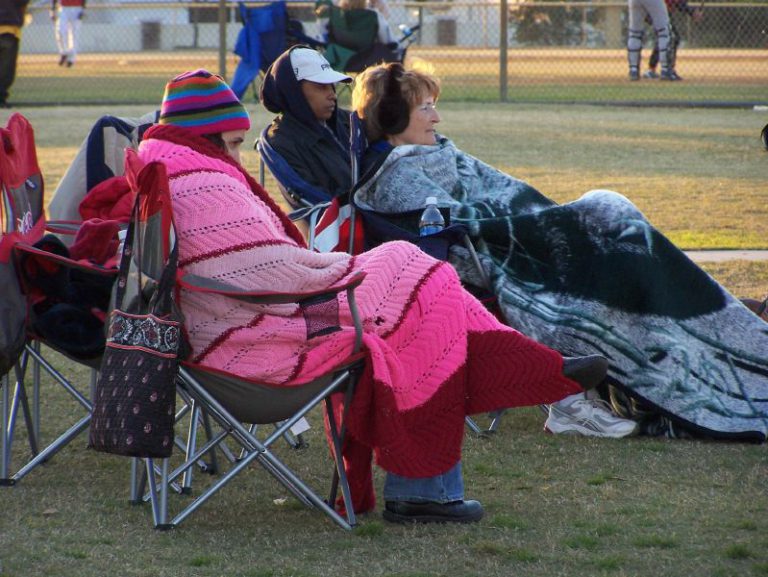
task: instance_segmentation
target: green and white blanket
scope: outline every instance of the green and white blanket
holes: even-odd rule
[[[689,432],[724,439],[764,441],[768,432],[768,326],[696,265],[659,232],[627,198],[612,191],[595,190],[570,203],[558,205],[527,184],[502,173],[457,149],[448,139],[441,139],[437,146],[400,146],[393,149],[377,170],[372,171],[358,189],[354,200],[359,206],[392,215],[422,209],[426,196],[436,196],[441,207],[450,207],[452,223],[465,223],[488,272],[508,324],[566,355],[602,354],[610,360],[610,379],[633,398],[647,404]],[[477,274],[463,249],[454,246],[449,257],[465,281],[477,284]]]

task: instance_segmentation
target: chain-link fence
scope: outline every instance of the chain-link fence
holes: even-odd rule
[[[768,1],[691,2],[686,10],[677,8],[681,0],[670,0],[670,14],[678,41],[677,68],[683,82],[664,82],[644,78],[638,83],[627,79],[627,1],[558,1],[528,0],[408,2],[389,0],[388,19],[391,27],[420,25],[417,40],[408,48],[406,64],[426,67],[443,79],[443,100],[582,102],[642,102],[752,105],[768,103]],[[10,101],[18,103],[158,103],[167,78],[189,69],[204,67],[231,78],[238,61],[232,51],[241,27],[237,3],[224,1],[134,2],[104,2],[89,0],[78,34],[78,55],[71,67],[60,61],[48,2],[31,5],[22,40],[17,78]],[[301,22],[307,35],[321,35],[323,30],[315,15],[314,2],[288,2],[289,16]],[[653,43],[652,29],[647,27],[641,70],[646,73]]]

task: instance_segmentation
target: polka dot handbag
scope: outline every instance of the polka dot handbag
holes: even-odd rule
[[[178,367],[178,356],[182,325],[174,312],[172,297],[176,269],[177,247],[172,250],[155,291],[145,310],[138,312],[121,310],[131,263],[132,243],[132,225],[127,234],[116,287],[115,307],[110,316],[105,350],[97,383],[90,426],[89,447],[99,451],[127,456],[162,458],[170,456],[173,446],[176,390],[175,383]]]

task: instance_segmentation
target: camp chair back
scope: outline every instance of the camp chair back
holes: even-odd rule
[[[240,57],[231,85],[232,89],[238,97],[242,99],[248,87],[261,72],[265,71],[278,56],[282,53],[286,46],[287,16],[286,1],[278,0],[265,5],[256,7],[247,7],[244,2],[239,4],[239,12],[243,25],[238,35],[234,49],[235,54]]]
[[[345,10],[335,6],[328,6],[328,42],[325,48],[324,55],[334,69],[343,72],[358,73],[371,65],[383,62],[400,61],[400,52],[396,43],[386,45],[378,42],[378,34],[379,24],[377,11],[366,9]]]
[[[249,85],[253,87],[254,97],[258,100],[255,81],[259,75],[265,73],[271,64],[288,48],[296,44],[305,44],[317,49],[325,44],[305,34],[301,21],[290,18],[289,10],[284,0],[274,0],[265,5],[252,7],[239,3],[239,15],[243,25],[235,42],[234,53],[240,58],[231,83],[232,90],[242,100]]]
[[[301,177],[279,153],[271,146],[268,136],[269,125],[262,131],[255,145],[260,157],[259,180],[263,187],[265,180],[264,167],[268,169],[274,178],[282,195],[293,211],[289,216],[294,221],[301,219],[307,221],[309,234],[308,244],[310,247],[314,246],[314,237],[317,220],[332,199],[330,193],[309,183]]]
[[[9,307],[3,314],[3,333],[13,335],[13,349],[18,350],[19,341],[24,349],[16,360],[6,355],[3,362],[0,484],[13,485],[39,465],[47,461],[86,428],[90,420],[91,403],[89,399],[95,382],[95,371],[104,348],[103,317],[93,310],[106,311],[116,269],[71,258],[65,244],[47,230],[63,235],[73,233],[73,227],[68,224],[46,223],[43,207],[44,185],[37,161],[32,127],[23,116],[14,113],[2,133],[3,144],[0,153],[0,177],[2,184],[4,222],[0,268],[4,277],[2,306]],[[43,448],[41,427],[41,375],[43,371],[70,396],[84,414],[54,440]],[[78,385],[63,375],[62,357],[48,353],[48,348],[62,354],[65,359],[91,368],[91,383]],[[26,428],[29,452],[14,451],[14,436],[18,428],[19,408]],[[11,460],[23,455],[24,465],[12,473]],[[52,415],[70,417],[67,409],[57,406]],[[9,363],[13,363],[14,387],[11,395],[11,379],[8,373]],[[28,391],[28,372],[32,373],[32,392]],[[46,422],[46,428],[59,428],[59,418],[54,425]],[[15,279],[6,275],[12,268],[15,272]],[[45,355],[40,345],[46,345]]]
[[[49,218],[55,221],[67,221],[78,222],[82,220],[79,208],[81,202],[94,187],[111,178],[123,175],[124,150],[128,147],[136,148],[145,130],[156,123],[160,112],[154,111],[139,117],[119,117],[111,115],[102,116],[94,123],[79,149],[74,159],[58,184],[47,209]]]
[[[188,360],[182,362],[177,381],[178,389],[218,425],[221,430],[200,447],[181,456],[173,456],[157,465],[150,459],[145,460],[155,528],[165,529],[177,526],[252,463],[257,463],[304,504],[321,511],[341,527],[349,529],[356,523],[341,453],[345,433],[344,412],[349,405],[364,357],[361,351],[362,327],[355,303],[354,290],[363,280],[363,275],[356,276],[346,283],[318,293],[277,293],[265,287],[264,291],[244,291],[221,282],[186,274],[180,269],[179,289],[214,294],[241,301],[260,304],[295,304],[297,313],[305,319],[310,337],[323,334],[339,325],[337,294],[346,293],[356,332],[356,341],[353,353],[320,378],[306,384],[287,387],[274,386],[220,371],[213,371]],[[324,499],[277,455],[276,442],[313,409],[323,404],[327,412],[333,463],[329,497]],[[215,447],[228,452],[227,442],[239,445],[238,457],[229,469],[213,480],[191,502],[186,498],[173,516],[169,512],[177,503],[170,504],[169,491],[173,492],[173,483]],[[153,206],[171,207],[169,188],[157,175],[158,163],[143,165],[129,150],[126,162],[129,181],[140,204],[138,214],[151,216]],[[147,217],[137,231],[145,246],[143,265],[149,276],[158,274],[153,268],[171,244],[175,242],[171,219]],[[257,437],[254,425],[279,423],[265,440]],[[330,398],[337,393],[345,393],[344,410],[334,410]],[[339,514],[333,507],[340,490],[346,514]],[[164,196],[163,202],[158,202],[157,195]],[[151,249],[152,240],[158,247]]]

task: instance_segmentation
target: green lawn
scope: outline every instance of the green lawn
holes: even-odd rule
[[[252,468],[173,532],[153,531],[149,507],[128,505],[128,460],[87,451],[83,435],[14,487],[0,487],[0,577],[206,576],[303,577],[330,575],[420,577],[464,576],[687,577],[768,576],[768,461],[764,446],[642,438],[615,440],[546,436],[538,408],[509,412],[499,432],[489,439],[466,435],[464,463],[468,496],[482,500],[488,516],[478,525],[401,527],[385,524],[378,512],[364,516],[355,532],[344,533],[320,515],[302,507],[258,467]],[[768,248],[766,193],[768,153],[760,148],[758,135],[768,116],[755,111],[441,103],[442,130],[463,148],[530,183],[559,201],[569,201],[592,188],[610,188],[628,195],[659,228],[684,247]],[[20,108],[34,125],[49,197],[91,125],[101,114],[137,115],[147,111],[146,105],[114,109],[102,107]],[[768,289],[768,263],[733,262],[704,267],[739,296],[764,297]],[[49,441],[83,413],[47,380],[42,388],[43,434]],[[322,415],[313,414],[307,451],[285,451],[287,459],[302,471],[327,470],[327,451],[322,432]],[[74,372],[83,392],[87,391],[87,372],[60,358],[56,365]],[[18,467],[28,453],[20,426],[12,464]],[[270,116],[251,104],[254,137]],[[194,491],[213,479],[197,472]],[[254,172],[259,161],[252,151],[245,163]],[[172,510],[188,497],[173,496]]]
[[[762,149],[758,133],[768,120],[768,113],[746,109],[694,109],[591,106],[445,102],[438,107],[443,119],[438,128],[463,148],[495,166],[531,183],[544,193],[561,202],[572,200],[591,189],[606,188],[623,193],[648,215],[652,222],[682,248],[768,248],[768,205],[765,201],[768,178],[768,152]],[[17,110],[27,115],[35,127],[41,165],[45,176],[47,191],[51,195],[92,123],[102,114],[140,115],[153,109],[147,105],[112,107],[23,107]],[[255,103],[249,102],[254,138],[272,116]],[[255,152],[246,153],[245,164],[255,175],[259,162]],[[274,192],[274,183],[268,180],[267,189]],[[10,112],[0,114],[3,121]]]

